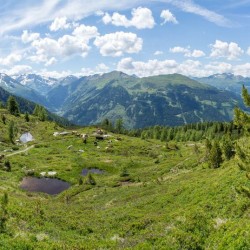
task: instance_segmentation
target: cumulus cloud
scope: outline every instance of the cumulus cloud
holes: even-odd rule
[[[99,10],[107,11],[112,10],[121,10],[135,7],[139,4],[144,4],[146,1],[138,0],[133,0],[135,1],[127,0],[119,1],[115,0],[103,1],[103,0],[95,2],[75,0],[65,1],[58,0],[42,1],[31,1],[23,0],[26,4],[19,5],[17,1],[11,1],[11,10],[6,11],[4,7],[1,16],[2,24],[0,33],[7,32],[25,27],[29,27],[53,21],[59,14],[73,20],[80,20],[95,13]],[[196,4],[192,1],[174,0],[161,0],[164,2],[171,4],[185,12],[191,13],[202,16],[209,21],[221,26],[227,26],[231,25],[230,21],[223,16],[215,12],[209,10],[201,6]],[[149,3],[154,1],[150,0]]]
[[[71,75],[72,75],[72,72],[70,71],[48,71],[47,69],[43,69],[39,72],[36,73],[40,75],[42,75],[40,76],[55,78],[57,79]]]
[[[89,76],[89,75],[100,74],[107,73],[109,71],[109,67],[103,63],[98,64],[95,68],[90,69],[92,68],[82,68],[81,71],[80,75]]]
[[[149,60],[145,62],[141,61],[135,61],[129,57],[127,58],[123,58],[117,65],[117,70],[122,71],[130,75],[135,74],[140,77],[144,77],[153,75],[172,74],[177,73],[182,74],[188,76],[192,76],[199,77],[208,76],[217,73],[216,65],[203,65],[200,61],[194,60],[187,60],[180,63],[174,60]],[[222,74],[223,72],[223,66],[224,65],[220,64]]]
[[[250,47],[248,47],[247,52],[248,55],[250,55]]]
[[[83,57],[86,56],[89,50],[89,46],[76,37],[74,36],[69,35],[65,35],[56,40],[49,38],[40,39],[33,42],[32,45],[36,50],[36,54],[39,56],[44,56],[44,58],[49,58],[53,57],[62,56],[67,57],[76,54],[81,54]]]
[[[163,23],[161,24],[164,24],[168,22],[171,22],[175,24],[178,24],[178,22],[174,15],[168,10],[163,10],[161,13],[160,17],[164,19]]]
[[[72,34],[77,37],[85,41],[86,42],[87,42],[91,39],[97,37],[99,35],[97,27],[93,26],[87,26],[83,24],[82,24],[78,26],[74,29],[74,30]]]
[[[40,34],[38,33],[30,33],[26,30],[24,30],[21,37],[23,43],[29,43],[40,38]]]
[[[196,50],[190,50],[189,48],[185,48],[177,46],[176,47],[170,48],[169,52],[170,51],[172,53],[180,53],[184,54],[185,57],[192,57],[197,58],[205,56],[205,53],[203,51],[195,49]]]
[[[12,65],[17,62],[21,61],[22,57],[22,55],[18,53],[12,52],[14,53],[12,53],[7,56],[3,58],[0,58],[0,64],[5,66],[9,66]]]
[[[163,51],[160,51],[158,50],[154,52],[155,57],[156,56],[164,54],[163,53]]]
[[[58,60],[54,57],[53,57],[49,59],[48,59],[45,64],[45,66],[50,66],[56,63],[57,61]]]
[[[148,76],[152,75],[169,74],[176,73],[176,68],[179,64],[174,60],[166,60],[162,61],[154,60],[150,60],[146,62],[139,61],[135,61],[134,62],[132,58],[124,58],[119,62],[117,66],[117,70],[122,71],[129,74],[135,74],[139,76]]]
[[[61,29],[66,29],[70,28],[71,25],[68,23],[67,22],[67,18],[65,17],[57,17],[57,19],[56,17],[52,23],[51,22],[50,28],[49,26],[50,31],[57,31]]]
[[[210,72],[214,72],[218,74],[227,73],[232,73],[233,69],[233,66],[231,64],[224,62],[214,62],[204,66],[205,70],[208,70]]]
[[[228,60],[233,60],[239,58],[244,52],[239,46],[237,43],[231,42],[229,43],[218,40],[216,40],[214,44],[211,45],[211,52],[210,57],[215,58],[225,58]]]
[[[106,24],[112,24],[116,26],[122,26],[127,28],[132,26],[137,28],[138,29],[144,29],[148,28],[150,29],[154,27],[155,23],[151,10],[147,8],[139,7],[134,9],[133,9],[131,13],[132,17],[130,20],[124,15],[122,15],[117,12],[115,12],[111,15],[107,13],[105,13],[102,19],[105,25]]]
[[[246,77],[250,77],[250,63],[247,63],[243,64],[234,66],[233,71],[234,74],[236,75],[240,75]]]
[[[32,67],[28,65],[15,65],[15,66],[8,70],[5,70],[5,72],[3,72],[9,75],[18,75],[22,74],[31,73],[32,71]]]
[[[195,57],[196,58],[200,57],[205,56],[205,53],[203,51],[199,50],[196,50],[196,49],[191,52],[191,57]]]
[[[140,37],[139,39],[136,34],[129,32],[130,33],[120,32],[115,32],[117,33],[112,33],[97,37],[94,42],[94,45],[100,49],[100,53],[104,56],[108,56],[117,57],[121,56],[125,53],[129,53],[129,54],[133,53],[137,53],[142,50],[143,41]]]

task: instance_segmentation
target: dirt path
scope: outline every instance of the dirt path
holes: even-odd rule
[[[11,153],[7,155],[4,156],[7,157],[8,157],[18,154],[25,152],[35,147],[33,146],[35,145],[32,145],[22,150]]]

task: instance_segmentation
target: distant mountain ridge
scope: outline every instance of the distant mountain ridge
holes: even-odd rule
[[[61,106],[57,107],[59,114],[78,124],[82,124],[86,125],[100,123],[104,118],[108,118],[113,121],[122,117],[127,128],[142,127],[157,125],[171,125],[171,126],[210,120],[227,121],[232,119],[233,111],[235,105],[241,105],[241,99],[234,94],[226,91],[221,91],[208,85],[200,83],[187,77],[178,74],[147,77],[143,78],[139,78],[115,71],[106,74],[87,77],[83,77],[70,84],[64,89],[64,93],[68,93],[64,101],[60,103]],[[55,95],[55,88],[53,94]]]
[[[245,86],[249,91],[250,89],[250,78],[248,77],[244,77],[239,75],[235,75],[230,73],[224,73],[222,74],[216,74],[206,77],[196,78],[198,77],[194,78],[193,79],[202,83],[208,84],[222,90],[227,90],[233,92],[238,95],[240,96],[241,95],[242,85],[246,85]]]
[[[242,106],[241,98],[234,93],[227,91],[222,87],[220,90],[204,82],[209,81],[214,82],[213,79],[227,79],[234,76],[212,76],[206,79],[192,79],[182,75],[178,74],[154,76],[139,78],[135,76],[131,76],[119,71],[114,71],[106,74],[80,77],[70,76],[59,79],[50,79],[35,75],[27,75],[15,76],[14,82],[18,80],[22,82],[17,89],[21,86],[31,89],[37,93],[42,98],[41,102],[51,111],[70,120],[76,124],[85,125],[100,123],[105,117],[113,121],[119,118],[123,118],[126,128],[136,128],[157,125],[170,125],[172,126],[204,121],[228,121],[232,119],[233,114],[233,110],[236,105]],[[20,97],[23,93],[19,91]]]

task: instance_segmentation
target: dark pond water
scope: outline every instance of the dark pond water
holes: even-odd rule
[[[80,175],[87,176],[88,173],[100,174],[104,174],[105,171],[99,169],[93,168],[89,169],[84,169],[82,170],[82,174]]]
[[[64,181],[58,179],[46,178],[26,177],[22,180],[20,187],[25,190],[32,192],[41,192],[46,193],[52,195],[58,194],[67,189],[70,187],[70,184]]]

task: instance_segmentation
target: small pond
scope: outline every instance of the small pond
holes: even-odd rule
[[[24,177],[22,181],[20,187],[21,188],[27,191],[34,192],[41,192],[46,193],[52,195],[58,194],[67,189],[71,186],[70,185],[69,183],[58,179],[50,178],[46,178],[28,177]]]
[[[104,174],[106,172],[104,171],[96,168],[86,169],[87,168],[83,169],[81,175],[86,176],[87,176],[88,173],[100,174]]]

